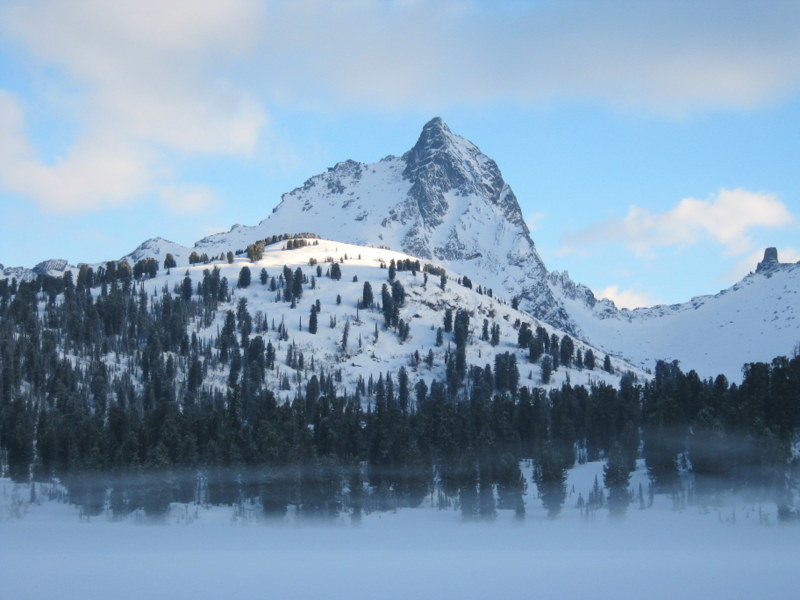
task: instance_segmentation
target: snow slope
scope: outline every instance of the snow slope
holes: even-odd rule
[[[541,322],[497,299],[464,287],[457,282],[458,275],[452,272],[444,290],[440,289],[438,277],[430,276],[425,286],[423,273],[413,274],[409,271],[397,271],[396,278],[404,285],[406,302],[399,316],[410,325],[410,336],[403,343],[396,332],[384,329],[384,317],[379,309],[357,310],[365,281],[369,281],[377,303],[381,296],[381,286],[388,282],[388,269],[381,267],[392,260],[415,259],[403,253],[321,239],[318,244],[284,251],[284,241],[266,247],[263,258],[255,263],[239,256],[232,265],[222,261],[211,264],[175,268],[141,284],[150,295],[159,295],[165,286],[170,290],[181,284],[187,272],[196,287],[202,279],[204,270],[218,267],[233,291],[231,302],[221,306],[214,321],[204,328],[199,322],[192,330],[201,338],[214,338],[222,327],[228,310],[236,311],[240,298],[246,298],[248,310],[257,322],[259,312],[264,316],[270,328],[264,332],[254,331],[252,336],[261,335],[276,347],[278,369],[267,373],[267,385],[284,399],[291,400],[300,389],[304,392],[308,378],[315,372],[310,367],[312,356],[315,368],[341,369],[342,379],[339,390],[353,393],[359,376],[366,380],[391,372],[395,378],[400,367],[406,366],[412,384],[422,378],[429,386],[432,379],[445,380],[445,353],[455,348],[451,334],[444,334],[444,345],[435,347],[436,329],[442,326],[445,308],[469,310],[471,339],[467,349],[467,363],[479,366],[494,365],[495,354],[506,352],[516,352],[521,385],[544,387],[559,386],[569,379],[574,384],[605,382],[616,385],[624,372],[630,371],[643,378],[646,374],[621,360],[611,359],[616,373],[610,374],[600,370],[604,353],[595,352],[598,368],[593,371],[562,367],[555,371],[550,384],[542,385],[540,365],[528,363],[528,351],[517,347],[518,323],[527,322],[533,330],[541,324],[551,334],[563,336],[564,332]],[[316,273],[316,267],[308,264],[313,259],[317,260],[323,275],[315,278],[314,289],[308,283],[296,308],[277,298],[278,292],[259,282],[262,267],[270,277],[277,277],[285,266],[301,269],[309,278]],[[299,383],[286,361],[289,345],[303,354],[305,366]],[[495,347],[480,339],[484,318],[500,326],[500,344]],[[316,335],[307,331],[311,304],[318,300],[321,306]],[[246,289],[236,289],[240,270],[245,266],[251,269],[252,284]],[[337,281],[324,275],[331,264],[326,259],[341,261],[342,279]],[[208,379],[224,388],[228,373],[209,374]],[[277,391],[284,374],[292,380],[291,390]],[[344,352],[341,345],[344,327],[349,322],[348,348]],[[290,339],[280,342],[278,330],[283,321]],[[412,367],[411,355],[418,351],[424,363]],[[430,349],[435,353],[433,367],[429,368],[424,361]],[[576,341],[576,349],[585,352],[590,346]]]
[[[730,381],[742,381],[742,365],[749,362],[768,361],[779,355],[791,355],[800,341],[800,264],[780,264],[775,253],[774,260],[760,262],[758,269],[733,286],[713,295],[697,297],[686,303],[632,310],[617,310],[610,301],[591,302],[574,287],[562,286],[565,307],[578,324],[585,337],[606,351],[622,355],[644,368],[652,368],[654,359],[678,360],[685,369],[694,368],[701,376],[710,377],[723,373]]]

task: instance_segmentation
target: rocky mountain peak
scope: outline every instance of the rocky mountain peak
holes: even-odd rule
[[[445,122],[439,117],[434,117],[424,125],[417,142],[412,150],[432,149],[430,150],[442,149],[453,145],[455,137]]]
[[[405,163],[403,177],[412,183],[408,198],[415,204],[425,226],[435,227],[441,224],[450,206],[445,196],[448,193],[463,197],[473,195],[481,197],[498,207],[504,215],[517,225],[525,226],[515,197],[503,179],[497,164],[470,141],[453,133],[440,117],[435,117],[425,124],[416,144],[401,158]]]

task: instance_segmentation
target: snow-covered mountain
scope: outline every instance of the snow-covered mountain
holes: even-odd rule
[[[574,324],[547,285],[547,271],[530,236],[514,193],[504,181],[497,165],[471,142],[453,133],[440,118],[434,118],[425,125],[415,146],[400,157],[389,156],[372,165],[347,160],[310,179],[302,186],[284,195],[280,203],[265,220],[253,227],[237,225],[227,232],[213,235],[199,241],[192,250],[212,256],[231,249],[240,249],[254,241],[285,232],[311,231],[324,237],[356,244],[388,247],[423,259],[434,260],[452,270],[466,275],[502,296],[521,298],[520,307],[536,317],[568,331],[575,332]],[[184,262],[192,249],[180,247],[164,240],[157,239],[146,242],[125,258],[136,259],[147,256],[162,256],[168,251]]]
[[[180,266],[188,265],[191,251],[215,257],[277,234],[307,231],[341,242],[392,249],[445,266],[450,271],[463,274],[501,298],[518,300],[521,311],[617,356],[624,357],[647,369],[658,359],[680,360],[684,368],[694,368],[707,377],[722,372],[732,379],[739,379],[742,363],[790,353],[800,337],[795,315],[796,294],[800,291],[800,269],[779,263],[775,251],[770,249],[755,273],[718,295],[696,298],[684,304],[621,311],[610,300],[598,300],[589,288],[572,281],[566,273],[548,271],[536,249],[514,193],[503,178],[497,165],[474,144],[451,131],[439,117],[427,122],[415,146],[401,156],[390,156],[370,165],[347,159],[285,194],[269,216],[256,226],[235,225],[229,231],[204,238],[190,248],[158,237],[148,240],[122,259],[132,262],[153,257],[161,263],[169,252]],[[7,276],[33,277],[35,271],[6,269]]]

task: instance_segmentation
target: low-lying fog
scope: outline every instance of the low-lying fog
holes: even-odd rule
[[[526,468],[525,517],[514,510],[498,508],[491,520],[465,522],[457,503],[441,509],[441,498],[428,497],[419,508],[366,512],[356,521],[346,514],[323,520],[298,519],[291,509],[280,521],[265,521],[261,505],[215,506],[173,503],[158,525],[138,512],[116,519],[106,512],[86,519],[74,505],[47,499],[45,485],[35,489],[0,479],[0,599],[129,599],[311,598],[374,599],[401,598],[578,598],[651,599],[662,598],[795,598],[800,591],[800,524],[779,524],[775,504],[744,496],[716,498],[713,507],[681,494],[637,498],[640,482],[647,491],[647,478],[641,465],[631,480],[633,498],[623,519],[610,519],[607,507],[585,508],[597,475],[602,487],[602,463],[587,463],[570,469],[563,508],[556,519],[549,519]]]

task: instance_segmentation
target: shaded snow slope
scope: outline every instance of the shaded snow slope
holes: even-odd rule
[[[655,359],[678,360],[685,369],[693,368],[702,376],[709,377],[722,373],[732,381],[742,381],[742,365],[749,362],[768,361],[779,355],[790,355],[800,340],[800,264],[781,264],[776,260],[759,263],[758,269],[733,286],[713,295],[697,297],[686,303],[632,310],[618,310],[608,300],[591,303],[577,285],[571,288],[554,278],[555,285],[565,292],[562,296],[568,311],[579,325],[585,337],[606,351],[622,355],[644,368],[653,368]],[[771,256],[774,249],[768,249],[767,256]]]

